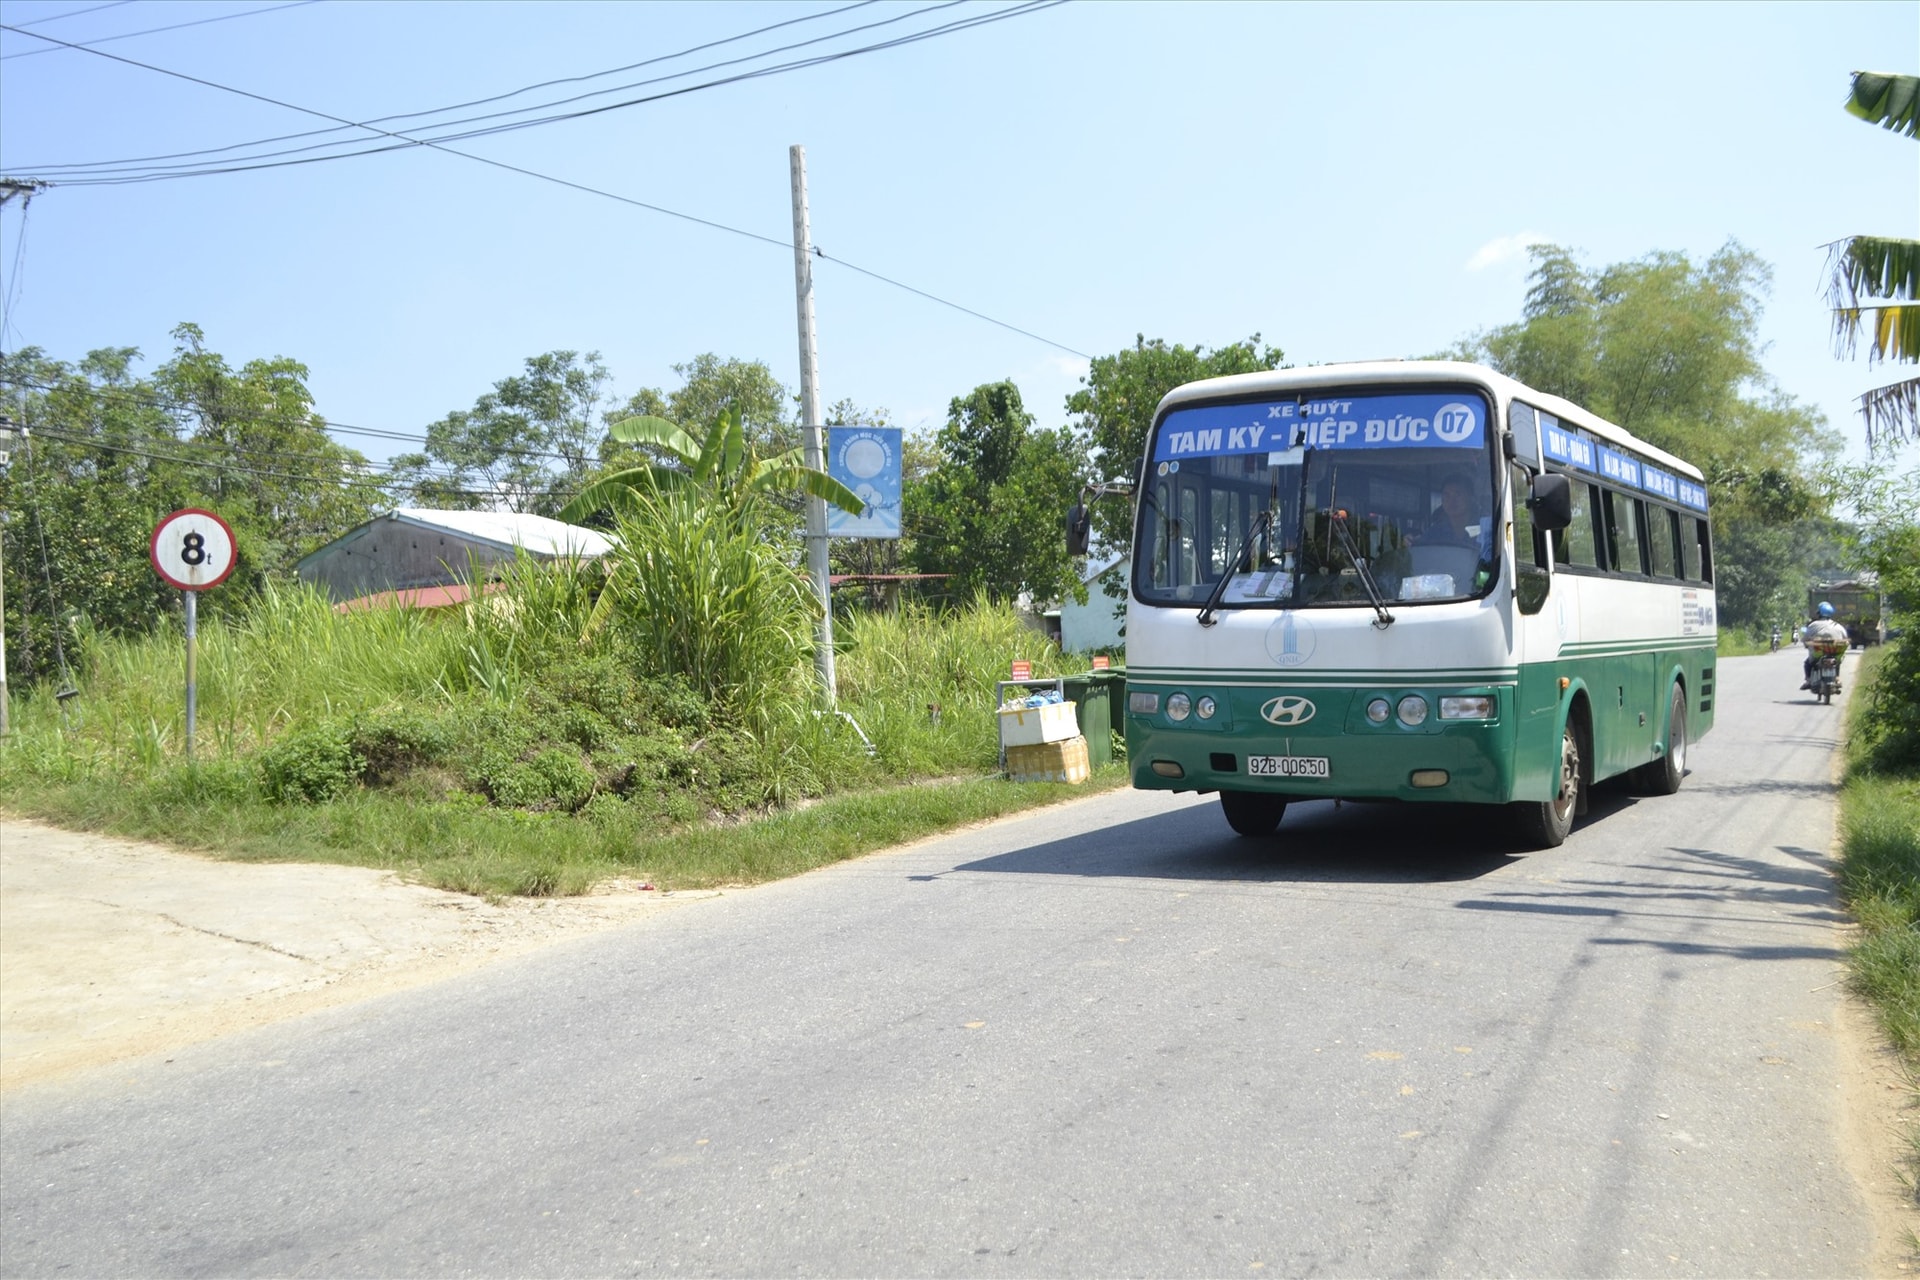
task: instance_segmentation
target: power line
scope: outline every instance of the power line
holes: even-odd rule
[[[16,24],[24,28],[75,17],[90,13],[123,6],[132,2],[132,0],[109,0],[109,2]]]
[[[792,242],[753,232],[444,145],[439,139],[418,139],[375,128],[398,143],[335,156],[203,170],[198,173],[154,175],[143,178],[81,180],[58,185],[107,185],[301,164],[423,145],[486,165],[792,251]],[[1025,0],[1002,10],[888,41],[747,73],[643,98],[535,121],[522,122],[462,136],[480,136],[616,110],[704,89],[861,55],[1056,7],[1066,0]],[[345,125],[369,128],[330,114],[120,56],[31,33],[38,38],[164,75]],[[1087,353],[841,259],[821,257],[982,321],[1089,360]],[[19,30],[0,23],[0,29]]]
[[[126,388],[101,388],[84,384],[48,382],[16,375],[0,375],[0,385],[10,385],[47,393],[83,394],[98,402],[119,401],[124,404],[181,414],[197,414],[202,412],[201,406],[158,394],[142,394]],[[335,422],[323,418],[322,430],[423,445],[429,442],[426,436]],[[505,456],[572,463],[573,459],[563,454],[531,449],[507,448],[500,451]],[[242,422],[284,422],[284,416],[230,409],[222,415],[226,420]],[[393,466],[389,463],[368,465]]]
[[[1065,0],[1025,0],[993,13],[965,18],[894,39],[778,64],[638,98],[536,118],[458,131],[463,126],[550,108],[754,60],[957,6],[965,0],[945,0],[908,13],[755,54],[543,104],[421,126],[421,131],[440,131],[424,137],[380,128],[376,122],[356,122],[127,59],[115,59],[336,122],[343,128],[363,128],[393,142],[288,161],[274,158],[355,145],[356,140],[341,140],[237,157],[230,163],[198,165],[107,164],[92,166],[40,166],[35,172],[67,172],[61,186],[119,185],[241,172],[380,154],[410,146],[430,146],[574,120],[750,80],[773,76],[914,43],[1057,5]]]
[[[34,436],[58,442],[200,469],[306,483],[324,483],[350,488],[371,489],[385,494],[391,490],[396,481],[345,474],[333,476],[305,475],[243,466],[216,459],[205,460],[108,443],[86,435],[40,426],[33,428]],[[481,490],[440,486],[439,492],[460,496],[496,499],[504,495],[501,490]],[[545,489],[514,489],[516,493],[528,497],[574,497],[579,490],[549,488]],[[429,476],[429,480],[445,480],[453,477]],[[191,448],[193,442],[181,442]]]
[[[112,35],[70,46],[76,48],[89,49],[94,45],[263,14],[319,2],[319,0],[291,0],[291,2],[264,8],[220,15],[181,23]],[[0,55],[0,61],[10,60],[60,51],[56,48],[42,48],[10,54]],[[38,33],[21,32],[39,37]],[[20,27],[37,24],[16,24]],[[113,5],[103,5],[99,8],[109,8]],[[69,13],[60,17],[76,16]],[[88,13],[94,10],[81,10]]]
[[[485,105],[562,84],[582,83],[666,62],[798,24],[820,20],[871,5],[878,0],[859,0],[841,7],[780,22],[668,54],[585,75],[548,80],[490,96],[432,109],[372,118],[346,126],[284,134],[221,147],[117,160],[21,167],[25,170],[43,172],[111,170],[126,166],[220,154],[265,145],[338,133],[347,127],[371,129],[375,126]],[[799,46],[789,44],[753,56],[763,57]],[[702,68],[682,74],[696,74]],[[628,85],[604,91],[613,92]]]

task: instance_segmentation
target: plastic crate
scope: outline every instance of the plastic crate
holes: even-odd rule
[[[1020,782],[1082,783],[1090,777],[1088,745],[1084,738],[1077,735],[1067,740],[1028,745],[1008,746],[1006,753],[1006,766],[1009,780]]]

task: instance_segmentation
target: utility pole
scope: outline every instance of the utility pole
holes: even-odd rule
[[[5,645],[4,567],[0,562],[0,743],[4,742],[10,733],[10,708]],[[12,448],[16,441],[24,440],[28,433],[26,428],[17,426],[6,416],[0,414],[0,473],[4,472],[10,460]],[[6,512],[0,512],[0,548],[4,547],[5,527],[8,517]]]
[[[0,741],[4,741],[10,733],[10,709],[6,671],[4,611],[4,568],[0,565]],[[16,179],[0,176],[0,207],[17,197],[23,197],[23,211],[36,193],[50,185],[37,179]],[[27,433],[25,428],[16,428],[10,419],[0,415],[0,470],[4,469],[9,459],[10,447],[15,439],[24,439]],[[0,343],[4,343],[5,333],[0,331]],[[5,514],[0,512],[0,522],[4,522]],[[4,540],[4,531],[0,529],[0,540]]]
[[[790,147],[797,308],[804,461],[810,469],[825,470],[825,460],[818,383],[817,353],[804,147],[797,144]],[[815,663],[830,708],[837,699],[833,645],[826,506],[823,499],[810,496],[806,500],[806,554],[811,580],[822,610],[817,636]]]

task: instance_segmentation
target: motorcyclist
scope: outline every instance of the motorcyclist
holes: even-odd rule
[[[1803,630],[1802,640],[1807,650],[1807,655],[1803,663],[1803,690],[1810,689],[1813,663],[1820,646],[1833,644],[1848,645],[1848,636],[1845,628],[1834,620],[1834,608],[1829,602],[1821,601],[1817,606],[1814,616]]]

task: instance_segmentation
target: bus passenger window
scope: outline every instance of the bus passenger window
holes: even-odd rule
[[[1649,522],[1647,546],[1651,570],[1655,576],[1667,578],[1676,577],[1677,512],[1650,503],[1646,506]]]
[[[1711,545],[1708,522],[1703,518],[1694,518],[1689,522],[1693,527],[1693,539],[1689,544],[1689,558],[1697,554],[1698,560],[1697,572],[1690,572],[1688,577],[1710,584],[1713,580]]]
[[[1565,564],[1587,567],[1598,567],[1597,548],[1594,533],[1596,511],[1593,486],[1573,481],[1570,485],[1572,513],[1571,524],[1555,538],[1557,562]]]
[[[1605,490],[1609,555],[1609,566],[1616,572],[1628,574],[1645,574],[1646,570],[1641,547],[1641,509],[1638,501],[1618,492]]]

